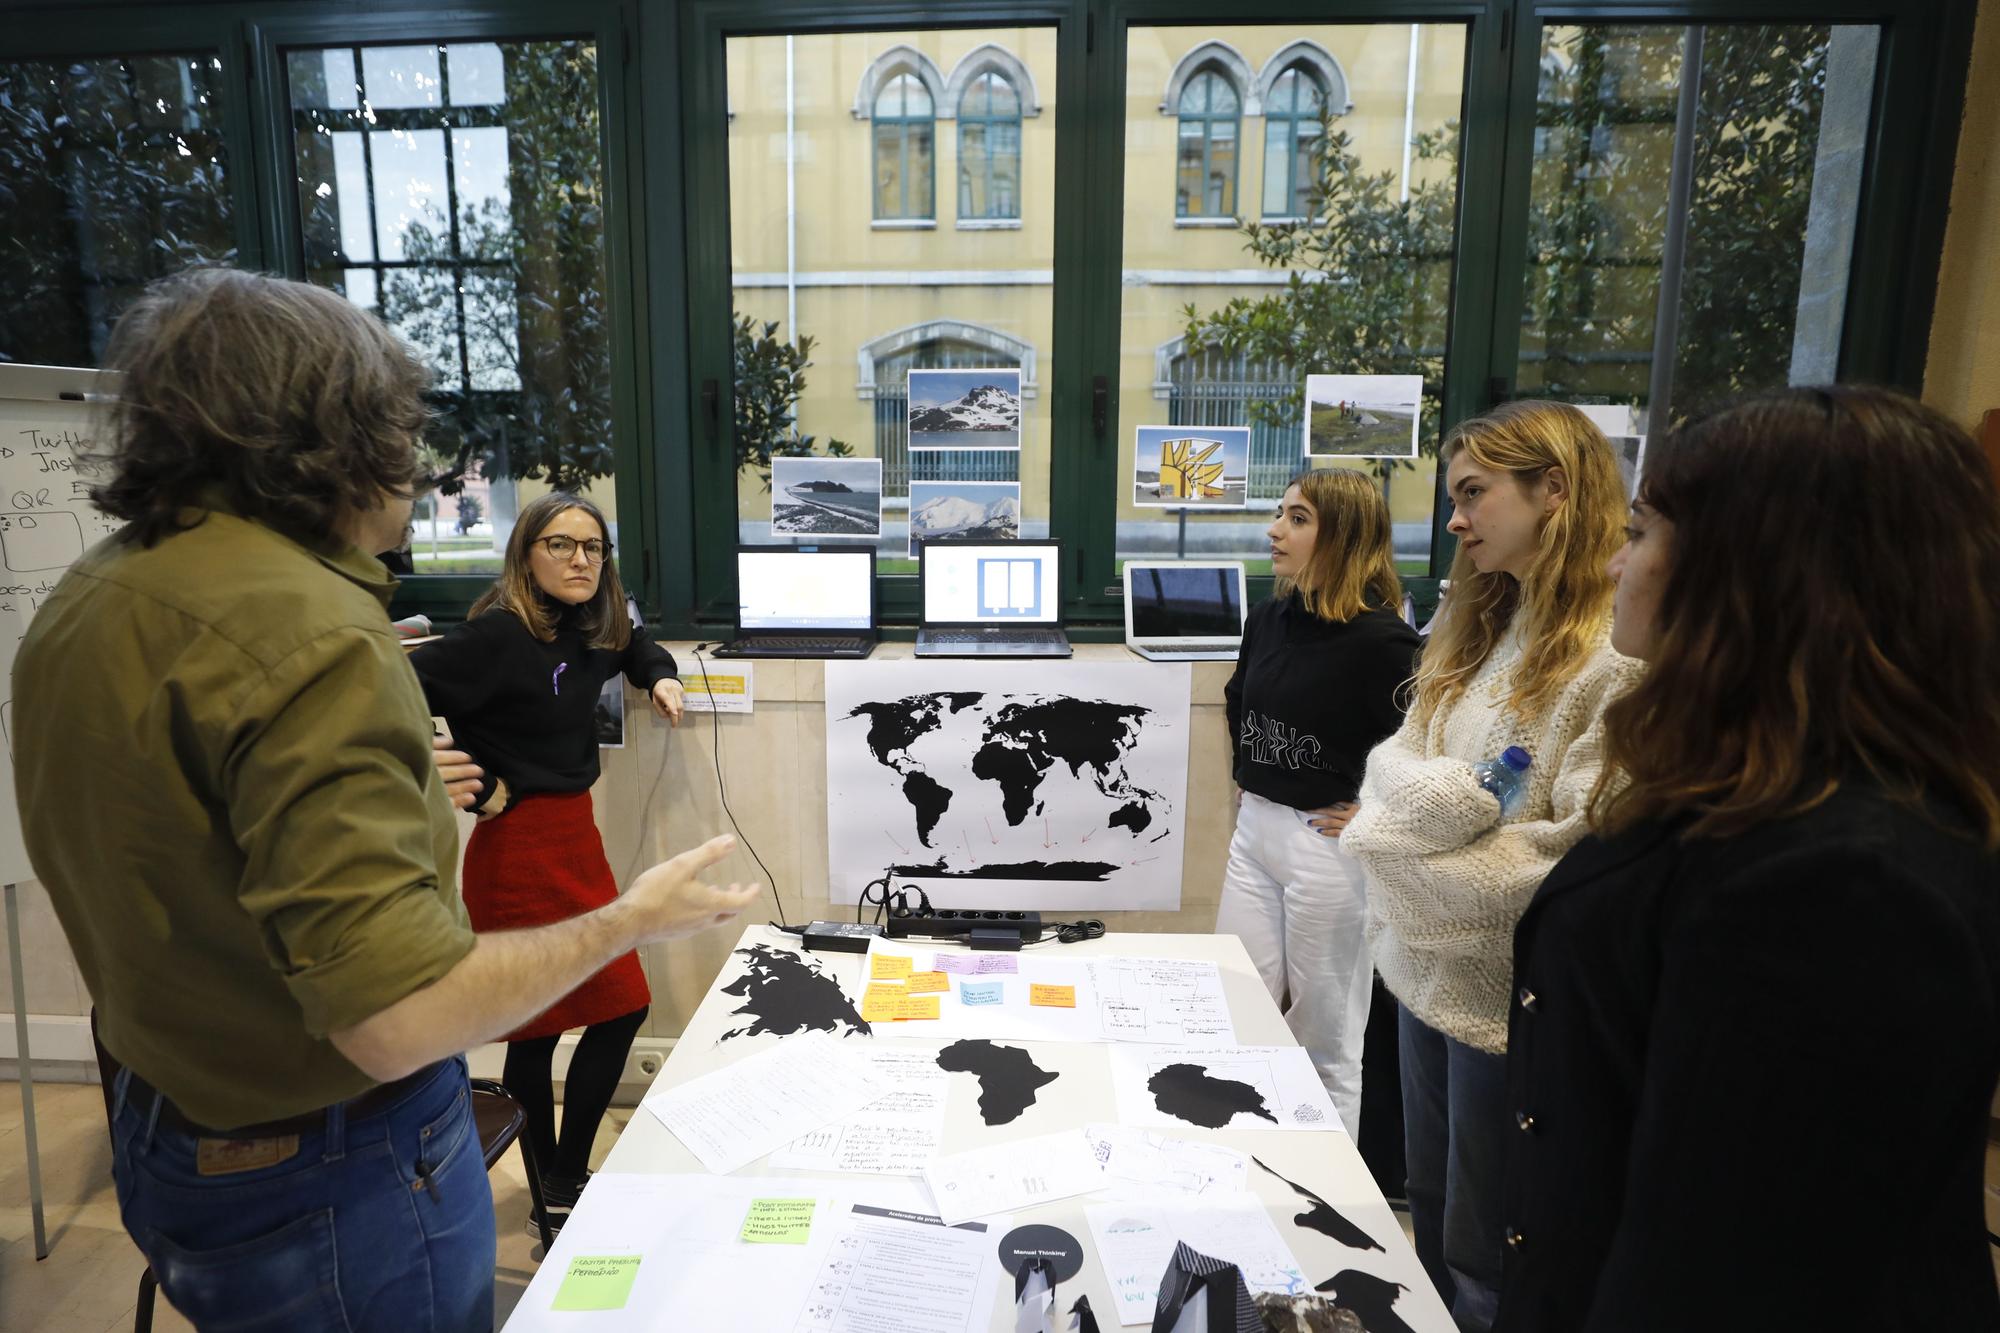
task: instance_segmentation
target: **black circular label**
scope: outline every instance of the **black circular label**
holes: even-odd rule
[[[998,1256],[1009,1275],[1017,1275],[1022,1268],[1038,1260],[1046,1261],[1051,1267],[1054,1282],[1058,1284],[1077,1274],[1082,1266],[1082,1248],[1077,1239],[1061,1229],[1046,1225],[1033,1224],[1014,1228],[999,1241]]]

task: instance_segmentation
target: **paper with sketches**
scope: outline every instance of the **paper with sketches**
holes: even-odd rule
[[[874,1068],[865,1051],[846,1047],[824,1032],[812,1032],[783,1041],[714,1072],[647,1096],[642,1104],[660,1119],[711,1172],[724,1175],[884,1096],[891,1082]]]
[[[1248,1163],[1247,1154],[1218,1145],[1176,1138],[1160,1132],[1113,1124],[1090,1124],[1084,1132],[1109,1187],[1119,1197],[1136,1197],[1150,1192],[1185,1196],[1241,1193],[1247,1189]]]
[[[942,1141],[951,1075],[936,1064],[937,1049],[900,1044],[871,1046],[866,1055],[872,1066],[888,1080],[889,1092],[843,1119],[821,1127],[771,1154],[772,1167],[885,1175],[919,1176],[925,1163],[935,1156]]]
[[[1234,1046],[1235,1037],[1218,964],[1205,960],[1141,957],[1106,957],[1089,960],[1105,1035],[1108,1039],[1188,1045]]]
[[[1100,1188],[1104,1179],[1083,1132],[1074,1129],[1008,1142],[931,1160],[923,1175],[940,1216],[951,1222],[1033,1206]]]
[[[1194,1126],[1208,1129],[1249,1128],[1301,1131],[1340,1131],[1343,1127],[1306,1052],[1300,1047],[1176,1047],[1121,1043],[1112,1048],[1111,1072],[1121,1124],[1179,1130]]]
[[[1159,1200],[1088,1205],[1085,1209],[1093,1245],[1117,1304],[1117,1319],[1122,1324],[1144,1324],[1152,1321],[1162,1275],[1178,1242],[1184,1242],[1201,1253],[1236,1265],[1250,1291],[1307,1295],[1311,1285],[1257,1195],[1216,1195],[1183,1202]]]

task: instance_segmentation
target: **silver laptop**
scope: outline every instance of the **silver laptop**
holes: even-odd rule
[[[1239,562],[1129,562],[1124,567],[1125,638],[1128,648],[1141,656],[1154,661],[1206,660],[1235,660],[1240,648],[1246,609],[1244,566]]]
[[[716,652],[719,657],[863,658],[869,656],[877,637],[875,591],[875,549],[869,544],[787,546],[756,545],[737,548],[738,602],[735,637]]]
[[[921,657],[1070,657],[1071,649],[1060,623],[1060,545],[1054,540],[992,542],[936,540],[919,543],[920,626],[914,653]]]

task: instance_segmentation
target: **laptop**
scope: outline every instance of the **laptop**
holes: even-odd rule
[[[1128,649],[1153,661],[1233,660],[1238,656],[1246,614],[1245,577],[1241,562],[1127,562],[1124,567],[1125,636]]]
[[[716,651],[718,657],[758,658],[866,658],[877,640],[875,589],[876,550],[872,545],[758,545],[737,548],[738,602],[735,637]]]
[[[1060,626],[1059,597],[1060,544],[1053,540],[996,542],[933,540],[919,543],[920,627],[914,652],[918,657],[1070,657],[1072,650]]]

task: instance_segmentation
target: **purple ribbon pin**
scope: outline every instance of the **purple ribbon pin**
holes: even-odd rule
[[[558,664],[555,669],[552,678],[552,692],[559,695],[560,691],[560,678],[567,666],[567,662]]]

